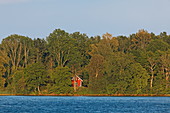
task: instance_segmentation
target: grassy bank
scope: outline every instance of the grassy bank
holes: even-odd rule
[[[129,97],[170,97],[170,94],[0,94],[0,96],[111,96],[115,97],[113,96],[118,97],[116,96],[120,97],[124,97],[122,96]]]

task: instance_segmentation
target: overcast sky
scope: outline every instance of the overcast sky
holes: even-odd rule
[[[150,32],[155,32],[153,33],[158,34],[161,32],[166,31],[169,35],[170,31],[170,0],[0,0],[0,41],[8,36],[12,34],[17,34],[27,36],[31,38],[44,38],[50,34],[55,29],[61,28],[67,32],[72,33],[78,31],[82,33],[86,33],[88,36],[92,36],[101,35],[108,32],[116,36],[120,35],[124,35],[128,36],[130,34],[135,33],[140,29],[144,29]]]

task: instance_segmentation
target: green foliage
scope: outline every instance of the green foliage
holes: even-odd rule
[[[12,87],[11,88],[13,93],[17,94],[20,93],[18,94],[23,94],[28,93],[27,88],[26,77],[27,77],[24,69],[20,68],[22,69],[20,69],[14,73],[12,80]]]
[[[21,94],[67,94],[65,93],[84,94],[90,93],[97,94],[146,94],[144,93],[153,94],[170,94],[170,44],[170,36],[165,32],[160,33],[160,35],[156,35],[145,30],[140,30],[136,33],[132,34],[128,37],[124,36],[113,37],[112,34],[106,33],[102,37],[98,36],[88,38],[88,36],[79,32],[72,33],[70,34],[65,31],[60,29],[56,29],[45,39],[39,39],[39,38],[32,40],[31,38],[15,34],[4,38],[0,46],[0,93],[6,92],[10,93]],[[83,79],[83,87],[73,88],[71,82],[72,77],[77,75]]]
[[[117,37],[117,38],[119,42],[118,50],[126,53],[128,50],[129,52],[130,40],[130,39],[124,36],[121,36]]]
[[[58,66],[62,67],[66,66],[66,64],[70,61],[72,52],[73,52],[75,48],[73,44],[73,40],[74,39],[70,38],[69,34],[64,31],[64,30],[57,29],[53,31],[54,32],[50,34],[47,38],[48,46],[50,54],[52,57],[54,61],[57,65]]]
[[[147,87],[147,83],[149,78],[147,71],[138,63],[134,63],[136,64],[131,64],[128,70],[129,70],[130,76],[131,74],[130,83],[127,91],[128,93],[139,94],[144,93],[143,90],[144,89]]]
[[[35,63],[31,65],[30,64],[27,68],[26,67],[24,71],[25,73],[25,80],[27,84],[27,88],[29,92],[30,91],[36,93],[41,93],[41,86],[46,85],[46,82],[45,82],[47,78],[47,72],[45,66],[41,63]]]
[[[151,35],[152,34],[148,33],[149,32],[143,29],[142,29],[140,30],[135,34],[133,34],[130,36],[131,42],[130,48],[131,47],[133,49],[145,49],[146,46],[150,43],[151,39]]]
[[[51,73],[49,75],[52,81],[52,84],[48,85],[49,91],[49,93],[62,94],[66,93],[70,93],[72,92],[71,90],[71,86],[70,88],[71,84],[71,73],[69,68],[67,67],[56,67],[58,68],[54,68],[56,69]]]
[[[45,63],[46,61],[47,55],[48,57],[47,52],[48,54],[47,47],[47,42],[43,39],[41,39],[37,38],[39,39],[34,39],[33,42],[33,46],[31,51],[32,53],[31,52],[32,56],[31,54],[32,58],[30,59],[34,60],[32,61],[36,63],[37,62],[41,62]]]
[[[167,45],[169,44],[163,41],[164,40],[157,39],[152,41],[151,41],[149,45],[147,46],[147,50],[150,51],[155,52],[159,50],[162,51],[167,51],[168,49],[169,47],[170,49],[170,45]]]
[[[112,55],[112,58],[109,58],[105,65],[106,69],[106,73],[108,76],[107,81],[109,82],[108,85],[108,93],[123,93],[121,94],[130,93],[142,93],[142,89],[146,87],[147,86],[148,76],[147,72],[140,64],[135,62],[133,58],[133,56],[121,53],[117,53]]]

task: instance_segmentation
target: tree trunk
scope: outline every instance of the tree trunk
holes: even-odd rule
[[[165,68],[166,73],[165,71],[166,79],[166,90],[169,86],[169,73],[167,68]]]
[[[153,86],[154,73],[152,68],[151,70],[151,75],[150,86],[151,90]]]
[[[25,55],[24,62],[24,67],[26,67],[27,61],[27,56],[26,45],[24,45],[24,57]]]
[[[154,87],[153,86],[153,80],[154,76],[152,74],[150,82],[150,88]]]
[[[74,88],[74,92],[76,92],[77,87],[76,80],[76,74],[74,77],[74,85],[73,83]]]
[[[38,94],[41,94],[40,88],[39,84],[37,88],[38,90]]]
[[[95,76],[97,79],[98,75],[98,70],[96,70],[96,76]]]
[[[50,58],[50,68],[52,71],[53,67],[53,60],[51,56]]]
[[[19,64],[21,60],[22,47],[22,44],[20,42],[19,47],[18,54],[18,58],[17,62],[16,67],[19,67]]]

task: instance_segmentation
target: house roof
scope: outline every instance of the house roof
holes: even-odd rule
[[[76,77],[80,80],[83,81],[80,77],[76,75],[76,76],[72,77],[72,79],[73,81],[75,77]]]

